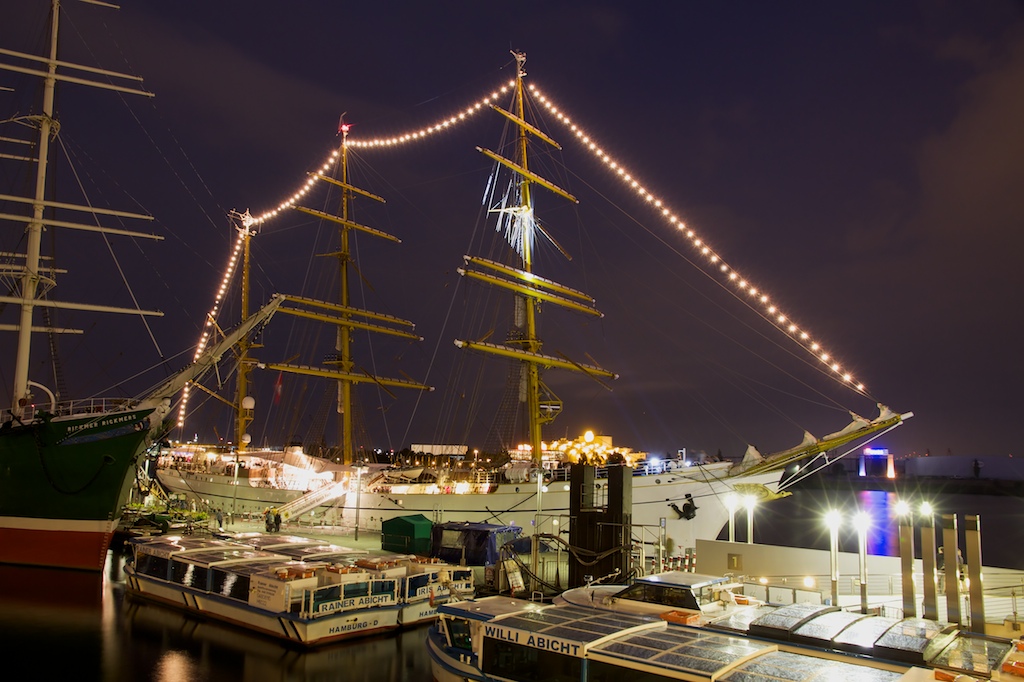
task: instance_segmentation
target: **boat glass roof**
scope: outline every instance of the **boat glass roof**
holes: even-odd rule
[[[898,619],[878,616],[862,619],[853,623],[839,634],[834,640],[839,645],[846,645],[866,650],[871,649],[879,638],[894,625],[898,623]]]
[[[711,676],[745,658],[774,650],[776,646],[764,642],[715,633],[706,633],[695,630],[670,628],[654,631],[646,631],[620,636],[592,647],[591,652],[605,654],[610,657],[652,663],[668,669],[704,676]]]
[[[503,617],[495,621],[504,627],[586,644],[635,626],[661,622],[659,618],[635,614],[619,613],[612,614],[608,612],[588,608],[565,605],[552,605],[534,612]]]
[[[865,614],[846,611],[835,611],[822,614],[802,624],[792,631],[795,638],[803,638],[825,642],[830,642],[842,631],[856,621],[871,617]]]
[[[750,631],[753,635],[759,630],[770,630],[781,631],[788,634],[811,619],[822,614],[838,610],[838,607],[818,604],[797,603],[780,607],[770,612],[765,613],[750,623]]]
[[[718,678],[723,682],[777,682],[782,679],[791,682],[818,682],[824,680],[841,680],[845,682],[890,682],[901,678],[903,673],[833,660],[819,658],[791,652],[773,651],[739,665]]]
[[[1006,641],[997,641],[975,637],[962,633],[928,663],[933,666],[952,669],[958,671],[964,671],[973,676],[990,677],[993,671],[997,668],[1013,646],[1012,642]]]

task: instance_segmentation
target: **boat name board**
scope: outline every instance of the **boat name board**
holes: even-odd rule
[[[329,601],[321,603],[316,608],[315,613],[322,614],[337,611],[375,606],[381,606],[394,604],[397,603],[394,594],[379,594]]]
[[[489,638],[496,639],[529,647],[582,658],[582,648],[580,643],[553,637],[547,637],[536,634],[492,624],[486,624],[484,635]]]
[[[65,431],[69,435],[87,429],[101,429],[112,426],[130,423],[136,423],[141,421],[140,417],[138,413],[128,413],[120,415],[107,417],[97,420],[90,420],[75,424],[68,424]]]

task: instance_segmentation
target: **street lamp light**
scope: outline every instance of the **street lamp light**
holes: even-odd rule
[[[859,575],[860,583],[861,611],[864,615],[868,613],[867,578],[867,564],[866,541],[867,530],[870,526],[870,518],[867,513],[862,511],[857,514],[854,518],[854,524],[857,531],[858,539]]]
[[[753,544],[753,511],[758,499],[753,495],[746,495],[744,498],[744,502],[747,514],[747,544]]]
[[[725,496],[724,501],[729,513],[728,540],[731,543],[735,543],[735,514],[738,504],[738,499],[735,493],[730,493]]]
[[[839,510],[831,509],[826,513],[826,522],[829,528],[830,534],[830,568],[831,590],[832,606],[838,606],[838,582],[839,578],[838,555],[838,532],[841,521],[841,516]]]

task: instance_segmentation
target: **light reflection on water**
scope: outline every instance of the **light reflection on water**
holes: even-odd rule
[[[891,492],[868,490],[856,492],[860,512],[867,514],[869,522],[866,538],[867,553],[872,555],[895,556],[899,554],[898,535],[898,521],[895,511],[897,500],[897,495]]]

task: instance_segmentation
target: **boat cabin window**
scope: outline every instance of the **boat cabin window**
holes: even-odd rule
[[[576,682],[581,679],[582,659],[575,657],[487,637],[484,639],[481,657],[483,672],[507,679],[524,681],[541,680],[548,682]],[[622,679],[622,669],[617,681]],[[632,670],[629,678],[632,682]]]
[[[243,601],[247,601],[249,596],[249,590],[250,578],[246,575],[241,575],[224,571],[225,570],[214,569],[212,573],[212,581],[211,592],[227,597]]]
[[[472,651],[472,641],[470,624],[467,619],[458,618],[456,619],[444,619],[448,632],[451,644],[454,647]]]
[[[377,580],[372,583],[371,592],[373,595],[386,594],[394,594],[396,589],[396,584],[394,580]]]
[[[691,590],[687,588],[641,583],[629,587],[615,596],[620,599],[628,599],[647,603],[658,604],[678,608],[700,610],[699,605]]]
[[[406,586],[406,597],[411,598],[417,596],[420,589],[428,586],[432,579],[436,579],[436,573],[425,573],[410,576],[407,581]]]
[[[626,678],[631,682],[673,682],[676,678],[640,670],[631,667],[627,668],[605,662],[589,660],[587,682],[620,682]]]
[[[172,560],[171,567],[171,581],[186,586],[204,590],[208,590],[209,578],[209,569],[187,562]]]
[[[168,579],[169,567],[169,559],[144,553],[139,553],[135,559],[135,569],[139,574],[149,576],[163,580]]]

